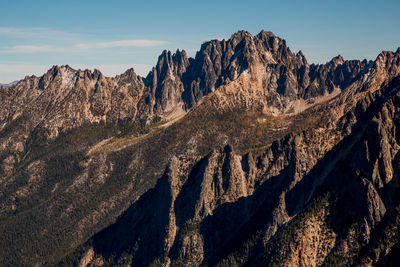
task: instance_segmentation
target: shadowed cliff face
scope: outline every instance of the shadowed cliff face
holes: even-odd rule
[[[103,76],[100,71],[74,70],[68,66],[55,66],[41,77],[28,77],[11,87],[0,89],[0,182],[3,189],[0,193],[1,260],[9,264],[35,264],[126,265],[252,265],[261,263],[265,265],[388,264],[395,260],[398,247],[398,127],[400,52],[382,52],[375,61],[345,61],[340,55],[324,65],[309,64],[302,53],[293,54],[284,41],[270,32],[262,32],[255,36],[241,30],[228,40],[204,42],[195,58],[188,58],[185,51],[163,52],[147,78],[138,77],[132,69],[112,78]]]
[[[400,99],[400,81],[394,81],[373,94],[367,94],[347,113],[335,123],[318,129],[310,129],[275,142],[259,156],[249,153],[239,157],[230,145],[217,149],[199,160],[184,158],[172,158],[163,176],[159,179],[155,188],[144,195],[111,226],[97,234],[84,245],[85,250],[93,251],[92,261],[104,264],[114,264],[121,262],[143,265],[159,264],[176,266],[187,265],[288,265],[315,266],[335,264],[341,265],[391,263],[396,259],[392,251],[398,247],[399,182],[397,173],[399,142],[396,132],[400,125],[398,114]],[[132,238],[129,243],[121,242],[127,238]],[[153,244],[163,244],[157,248]],[[157,243],[151,238],[158,238]]]

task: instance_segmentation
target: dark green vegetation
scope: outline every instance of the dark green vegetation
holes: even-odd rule
[[[82,256],[86,249],[75,250],[76,247],[102,228],[112,223],[119,214],[118,210],[124,210],[139,196],[152,187],[161,175],[170,156],[182,154],[194,148],[199,155],[206,155],[213,147],[222,145],[227,140],[236,146],[240,154],[250,150],[259,154],[275,141],[290,133],[294,135],[303,131],[324,125],[328,120],[327,106],[321,105],[308,110],[301,114],[277,118],[252,112],[234,111],[222,113],[201,110],[202,106],[197,110],[193,111],[180,121],[164,129],[157,123],[148,125],[137,123],[127,123],[84,126],[64,134],[50,143],[33,141],[21,162],[15,167],[15,174],[19,181],[24,181],[24,174],[30,164],[39,160],[44,162],[44,171],[46,175],[39,188],[27,197],[22,196],[8,205],[15,205],[15,209],[1,220],[0,226],[5,238],[1,240],[3,248],[1,258],[7,258],[10,264],[18,264],[21,260],[12,247],[15,241],[25,245],[21,248],[26,259],[35,259],[49,258],[51,263],[59,262],[69,265],[76,261],[78,256]],[[272,262],[280,263],[285,258],[285,254],[296,241],[295,236],[301,233],[303,224],[312,216],[317,216],[319,211],[326,205],[327,196],[320,199],[315,200],[280,232],[266,249],[267,255],[274,255]],[[122,150],[106,153],[100,152],[87,156],[89,149],[103,140],[112,137],[119,138],[141,136],[149,134],[138,142]],[[68,190],[79,176],[87,171],[89,179],[96,179],[96,169],[101,167],[103,157],[107,158],[107,165],[113,168],[101,170],[109,174],[100,185],[94,185],[85,180],[72,195]],[[96,214],[97,207],[105,200],[111,201],[115,205],[102,220],[94,220],[90,228],[80,229],[78,236],[75,227],[89,214]],[[220,261],[220,265],[243,264],[243,255],[230,254]],[[4,190],[3,201],[7,201],[19,185],[12,184]],[[134,190],[118,199],[113,198],[116,192],[121,192],[132,183]],[[200,227],[186,224],[181,232],[181,238]],[[250,239],[244,244],[253,250],[260,241]],[[328,258],[327,263],[332,261],[333,266],[341,258],[337,255]],[[72,214],[65,215],[65,210],[73,206]],[[132,168],[129,164],[136,158],[138,164]],[[280,253],[271,253],[272,247]],[[109,263],[116,264],[111,256]],[[47,231],[41,230],[44,225]],[[126,259],[132,257],[127,254]],[[38,141],[40,136],[35,135]]]
[[[29,140],[20,162],[15,165],[14,175],[16,183],[11,183],[3,189],[0,201],[8,206],[13,205],[13,209],[7,213],[3,214],[0,223],[0,229],[4,234],[1,241],[2,253],[1,258],[7,258],[10,264],[17,264],[20,260],[20,254],[16,254],[12,244],[18,243],[24,245],[20,248],[26,260],[47,258],[50,254],[53,263],[62,258],[74,248],[77,244],[114,220],[119,211],[131,203],[138,196],[154,185],[156,180],[161,174],[170,156],[182,154],[193,148],[201,155],[205,155],[213,148],[222,144],[227,140],[238,147],[239,151],[259,150],[266,147],[289,132],[298,131],[316,124],[307,113],[280,119],[258,113],[249,113],[242,110],[220,113],[208,110],[203,112],[201,105],[198,111],[189,113],[185,118],[165,129],[159,126],[163,123],[159,122],[150,124],[123,122],[116,124],[87,125],[62,134],[55,141],[48,142],[42,139],[40,132],[34,132]],[[136,144],[122,150],[104,154],[100,152],[91,156],[86,156],[88,150],[99,142],[110,137],[119,138],[146,135],[149,131],[153,133]],[[84,217],[96,212],[96,207],[105,200],[117,202],[106,218],[93,224],[89,229],[83,229],[79,236],[74,233],[74,229]],[[88,176],[87,180],[95,179],[97,175],[96,170],[102,162],[103,157],[107,158],[108,166],[113,165],[112,170],[103,170],[110,174],[101,185],[94,185],[84,180],[72,194],[69,189],[77,178],[87,172]],[[35,162],[41,162],[40,166],[45,178],[39,181],[34,188],[29,188],[29,194],[12,197],[21,186],[30,186],[28,180],[28,167]],[[123,191],[131,183],[135,189],[118,201],[111,199],[115,192]],[[138,162],[133,171],[127,168],[133,158],[137,158]],[[73,214],[65,214],[67,207],[73,207]],[[42,231],[44,225],[47,231]]]

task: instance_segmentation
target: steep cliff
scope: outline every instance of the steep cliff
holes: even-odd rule
[[[156,187],[144,195],[112,225],[94,236],[82,248],[94,250],[93,262],[105,264],[130,263],[137,265],[247,265],[280,265],[303,266],[371,264],[394,263],[392,248],[398,247],[399,183],[396,167],[399,144],[396,134],[399,125],[398,110],[400,81],[391,83],[381,91],[366,94],[359,102],[342,117],[320,128],[307,130],[274,142],[258,156],[248,153],[242,156],[236,154],[230,145],[215,150],[200,160],[173,157]]]

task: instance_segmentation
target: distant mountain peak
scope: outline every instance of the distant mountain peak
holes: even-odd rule
[[[15,80],[17,81],[14,81],[10,83],[0,83],[0,86],[3,86],[4,88],[8,88],[18,83],[19,81],[20,80]]]

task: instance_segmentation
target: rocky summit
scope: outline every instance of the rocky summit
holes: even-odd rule
[[[54,66],[41,77],[29,76],[7,88],[2,85],[0,94],[0,265],[9,266],[329,266],[396,266],[400,259],[400,50],[380,53],[375,60],[345,60],[340,55],[325,64],[310,64],[301,51],[293,53],[284,40],[264,30],[255,36],[240,30],[227,40],[213,40],[203,43],[193,59],[183,51],[163,51],[154,67],[146,77],[138,76],[132,68],[115,77],[106,77],[98,70],[76,70],[68,66]]]

